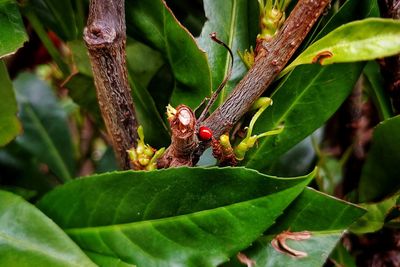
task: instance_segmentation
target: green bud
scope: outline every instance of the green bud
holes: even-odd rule
[[[146,145],[144,151],[144,155],[148,156],[150,159],[154,154],[154,150],[148,145]]]
[[[137,154],[135,150],[135,148],[130,148],[132,149],[127,150],[128,156],[130,160],[134,162],[135,161],[137,161]]]
[[[144,157],[140,157],[138,161],[140,165],[145,166],[149,164],[150,160],[149,158]]]

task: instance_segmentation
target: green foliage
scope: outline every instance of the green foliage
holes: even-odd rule
[[[211,94],[211,76],[210,71],[205,53],[198,47],[192,35],[185,29],[181,25],[176,19],[169,8],[160,0],[153,1],[128,1],[126,4],[126,10],[128,33],[137,38],[144,41],[161,52],[169,64],[176,79],[173,92],[170,101],[172,105],[177,105],[183,103],[193,108],[200,104],[200,101]],[[186,59],[190,54],[190,60]]]
[[[35,207],[16,195],[0,190],[0,266],[17,266],[21,267],[26,266],[95,266],[83,252],[79,248],[58,226]]]
[[[212,88],[215,90],[227,74],[230,66],[230,57],[227,50],[210,39],[209,34],[213,32],[217,32],[217,37],[229,46],[234,53],[234,63],[232,75],[230,79],[220,95],[220,104],[222,102],[244,75],[247,71],[246,67],[240,59],[236,51],[243,51],[255,45],[255,33],[250,30],[258,27],[258,18],[257,1],[238,0],[228,1],[221,1],[205,0],[204,4],[206,16],[208,20],[203,27],[202,32],[198,40],[199,44],[207,53],[212,75]]]
[[[149,172],[125,172],[105,174],[74,181],[56,189],[43,198],[37,205],[64,229],[84,250],[123,260],[124,262],[141,266],[169,266],[173,264],[177,266],[214,266],[225,261],[240,250],[245,248],[265,230],[272,225],[274,221],[312,178],[314,174],[296,179],[279,179],[264,175],[254,171],[242,168],[193,169],[187,168],[180,168]],[[68,213],[64,213],[65,207],[73,207]],[[179,251],[178,258],[175,251]]]
[[[16,118],[17,109],[17,105],[13,89],[11,80],[9,79],[6,67],[3,61],[0,59],[0,80],[2,83],[2,87],[0,91],[0,99],[2,99],[2,103],[0,106],[0,147],[8,143],[13,139],[21,132],[21,126],[20,121]]]
[[[1,0],[0,3],[0,59],[1,58],[6,55],[13,53],[22,46],[25,41],[27,41],[27,36],[18,8],[17,4],[12,0]]]
[[[273,136],[269,136],[259,140],[258,148],[249,153],[247,158],[246,167],[261,170],[268,170],[272,163],[277,160],[280,156],[324,124],[329,117],[336,111],[350,93],[362,70],[363,63],[352,63],[343,65],[337,64],[322,67],[318,65],[310,65],[300,66],[288,75],[280,84],[271,97],[275,103],[263,113],[258,120],[255,126],[254,133],[261,133],[276,128],[281,125],[284,125],[284,129],[281,134]]]
[[[335,63],[352,62],[369,60],[394,55],[400,53],[400,22],[388,19],[369,18],[364,20],[348,23],[334,30],[321,39],[311,45],[302,53],[287,67],[279,74],[282,76],[297,66],[303,64],[317,63],[323,65]]]
[[[400,146],[400,135],[396,134],[400,132],[400,115],[381,122],[375,129],[372,141],[372,146],[369,152],[364,166],[362,172],[359,187],[359,199],[361,202],[372,201],[382,198],[387,195],[396,192],[400,187],[398,180],[399,176],[397,165],[400,161],[400,153],[398,153]]]
[[[398,200],[400,196],[400,194],[396,194],[389,198],[377,203],[373,203],[361,204],[360,206],[366,209],[367,213],[360,218],[351,226],[350,231],[351,231],[357,234],[371,233],[379,230],[385,225],[386,218],[391,210],[395,207]]]
[[[89,1],[35,0],[19,2],[0,0],[0,58],[15,51],[28,39],[18,9],[26,20],[34,49],[27,57],[50,56],[53,60],[44,66],[27,66],[33,73],[23,73],[25,65],[15,69],[14,56],[0,62],[0,147],[0,190],[0,212],[0,266],[244,266],[237,256],[245,257],[255,266],[323,266],[329,257],[339,264],[355,266],[355,258],[339,242],[348,229],[359,235],[399,226],[398,174],[396,163],[400,162],[399,116],[393,117],[394,112],[385,89],[387,85],[377,63],[370,60],[400,53],[399,22],[379,18],[377,0],[353,1],[332,1],[332,6],[314,27],[289,65],[263,96],[272,98],[274,104],[264,111],[255,123],[254,112],[250,111],[236,127],[237,133],[230,141],[235,148],[246,134],[242,130],[251,120],[247,135],[257,135],[279,128],[284,130],[277,135],[260,137],[249,145],[242,167],[173,168],[148,172],[140,171],[118,171],[112,149],[108,144],[95,92],[92,71],[86,49],[81,37]],[[213,32],[232,49],[234,56],[232,75],[214,107],[222,103],[248,71],[237,54],[255,47],[259,27],[260,11],[256,0],[199,1],[170,0],[135,0],[126,2],[127,44],[127,71],[139,122],[143,126],[146,143],[158,149],[170,142],[164,106],[184,104],[194,108],[215,89],[226,76],[230,65],[229,52],[208,37]],[[349,159],[363,138],[350,140],[346,147],[341,147],[342,137],[332,137],[329,131],[348,127],[337,122],[338,110],[351,93],[357,81],[363,103],[372,103],[371,124],[381,121],[375,129],[370,150],[365,150],[366,162],[359,164],[362,169],[358,187],[345,197],[344,186],[350,177],[355,182],[360,176],[344,172],[353,167]],[[279,250],[271,244],[278,238],[291,233],[307,233],[304,240],[287,240],[288,251],[281,245]],[[309,183],[326,193],[360,201],[381,201],[376,203],[360,203],[362,208],[307,187]],[[209,149],[200,162],[215,165]],[[282,176],[303,175],[296,178],[278,178],[263,173],[278,173]],[[290,249],[298,251],[303,257],[290,256]],[[287,10],[286,18],[297,2],[292,1]],[[12,77],[17,74],[13,85],[6,70],[8,66]],[[35,32],[41,43],[37,44],[31,31]],[[207,22],[202,18],[202,3]],[[54,32],[63,42],[54,40]],[[272,0],[265,7],[272,8]],[[36,207],[28,203],[38,201]],[[270,15],[273,10],[262,10]],[[25,200],[8,192],[21,195]],[[315,166],[319,167],[306,176]],[[79,179],[73,177],[87,175]]]
[[[60,105],[51,89],[34,75],[25,73],[20,75],[14,84],[19,107],[19,115],[23,124],[24,129],[24,133],[16,140],[19,145],[35,156],[42,162],[48,164],[49,168],[55,173],[57,177],[64,181],[70,180],[75,174],[75,168],[74,153],[72,143],[67,124],[67,115]]]

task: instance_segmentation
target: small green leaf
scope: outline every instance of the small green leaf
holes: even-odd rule
[[[261,266],[267,267],[292,266],[300,267],[317,266],[322,266],[340,238],[345,230],[358,218],[365,212],[356,206],[331,197],[315,190],[307,188],[288,208],[278,219],[275,225],[266,231],[265,236],[258,239],[253,246],[243,252],[242,253],[255,262],[254,267]],[[299,241],[289,240],[286,243],[290,248],[307,253],[307,257],[297,258],[278,251],[271,245],[271,240],[281,233],[288,230],[294,232],[308,231],[312,236],[308,239]],[[233,264],[227,264],[223,266],[241,266],[235,258]]]
[[[260,139],[258,147],[248,152],[246,167],[265,171],[284,153],[324,124],[324,123],[339,107],[350,93],[362,70],[363,63],[353,63],[351,64],[335,64],[323,67],[316,65],[306,65],[298,67],[282,81],[276,90],[271,96],[274,102],[260,117],[256,123],[254,132],[259,133],[274,129],[283,124],[284,128],[283,132],[275,136],[270,136]]]
[[[96,266],[71,240],[53,221],[48,218],[34,206],[25,201],[20,197],[4,191],[0,191],[0,266],[16,266],[20,267],[41,266],[77,266]]]
[[[367,213],[360,218],[351,226],[350,231],[357,234],[362,234],[375,232],[379,230],[384,226],[386,217],[393,208],[395,207],[396,203],[400,196],[400,194],[395,194],[395,195],[380,202],[376,203],[364,203],[359,205],[366,209]]]
[[[2,84],[0,91],[0,99],[2,100],[2,104],[0,106],[0,147],[8,143],[16,137],[20,133],[22,129],[21,124],[16,115],[17,113],[17,104],[14,93],[12,83],[8,75],[7,69],[3,60],[0,60],[0,80]]]
[[[381,123],[375,128],[372,140],[372,145],[363,168],[359,185],[359,201],[364,202],[377,200],[397,191],[400,187],[399,178],[400,173],[398,167],[400,160],[400,115],[386,120]]]
[[[238,55],[236,51],[243,51],[250,48],[250,45],[254,45],[256,36],[251,36],[249,30],[251,26],[257,28],[258,25],[252,25],[251,18],[258,18],[259,15],[258,10],[253,6],[258,6],[257,1],[237,0],[222,1],[206,0],[204,3],[205,14],[208,19],[203,28],[200,36],[198,39],[199,44],[207,53],[212,73],[212,85],[214,90],[216,89],[228,73],[230,65],[230,57],[228,51],[223,47],[212,41],[209,36],[209,33],[216,32],[219,39],[226,43],[230,49],[234,52],[234,65],[231,77],[220,95],[220,102],[222,102],[225,98],[242,78],[247,71],[246,67]],[[251,14],[250,11],[257,11],[255,14]]]
[[[17,4],[14,0],[2,0],[0,3],[0,59],[4,56],[14,52],[24,44],[28,39]]]
[[[287,67],[281,72],[280,76],[283,76],[295,67],[302,64],[318,63],[322,65],[337,63],[363,61],[394,55],[400,52],[400,22],[390,19],[371,18],[349,23],[337,28],[322,38],[311,45],[302,53]]]
[[[73,148],[68,126],[66,113],[57,101],[54,94],[46,84],[35,76],[31,74],[23,73],[14,82],[20,113],[19,115],[22,121],[24,130],[24,134],[16,139],[17,143],[36,157],[43,163],[48,164],[49,168],[55,173],[57,177],[64,181],[71,179],[75,172]]]
[[[144,41],[161,52],[169,63],[176,80],[175,87],[171,97],[171,105],[185,104],[193,108],[200,104],[203,99],[211,94],[211,76],[210,71],[205,53],[199,49],[193,37],[177,20],[172,13],[170,9],[166,6],[165,1],[157,0],[153,1],[128,1],[126,4],[126,10],[127,32],[137,39]]]
[[[121,172],[94,176],[70,182],[48,194],[38,203],[39,207],[62,227],[84,250],[121,260],[127,263],[143,266],[214,266],[225,261],[240,250],[245,248],[273,223],[275,219],[301,192],[315,173],[294,179],[280,179],[264,175],[252,170],[241,168],[176,168],[149,172]],[[66,208],[70,211],[64,212]]]

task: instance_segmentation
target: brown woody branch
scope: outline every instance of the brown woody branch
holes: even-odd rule
[[[330,0],[299,0],[295,8],[293,9],[282,28],[272,40],[263,42],[255,59],[254,65],[236,87],[223,104],[219,107],[205,120],[204,124],[212,130],[215,138],[230,130],[249,109],[254,102],[259,98],[273,81],[288,62],[291,57],[300,45],[314,24],[324,11],[330,2]]]
[[[257,47],[258,53],[253,66],[221,106],[216,109],[205,121],[199,123],[211,129],[213,133],[214,138],[217,139],[223,134],[229,131],[250,108],[255,101],[260,97],[289,61],[315,23],[330,3],[330,0],[299,0],[296,6],[292,11],[279,32],[272,40],[265,40]],[[175,165],[161,164],[162,167],[177,166],[193,166],[199,157],[210,144],[210,142],[197,142],[197,145],[193,145],[194,151],[191,149],[185,153],[192,156],[192,160],[175,160]],[[183,149],[169,146],[169,155],[174,155],[173,149]],[[195,136],[195,132],[187,138],[191,140]],[[172,139],[177,138],[172,130]],[[200,125],[196,125],[195,129],[198,129]]]
[[[100,109],[118,161],[120,165],[123,169],[130,169],[130,162],[126,150],[134,146],[138,138],[137,133],[137,123],[135,111],[127,78],[125,47],[126,43],[125,11],[124,6],[124,0],[102,1],[104,0],[91,0],[87,26],[84,31],[84,39],[89,52],[99,105]]]

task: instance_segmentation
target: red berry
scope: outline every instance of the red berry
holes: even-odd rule
[[[199,139],[203,141],[207,141],[211,139],[212,137],[212,132],[209,128],[205,126],[201,126],[199,129],[199,134],[198,132],[199,138]]]

